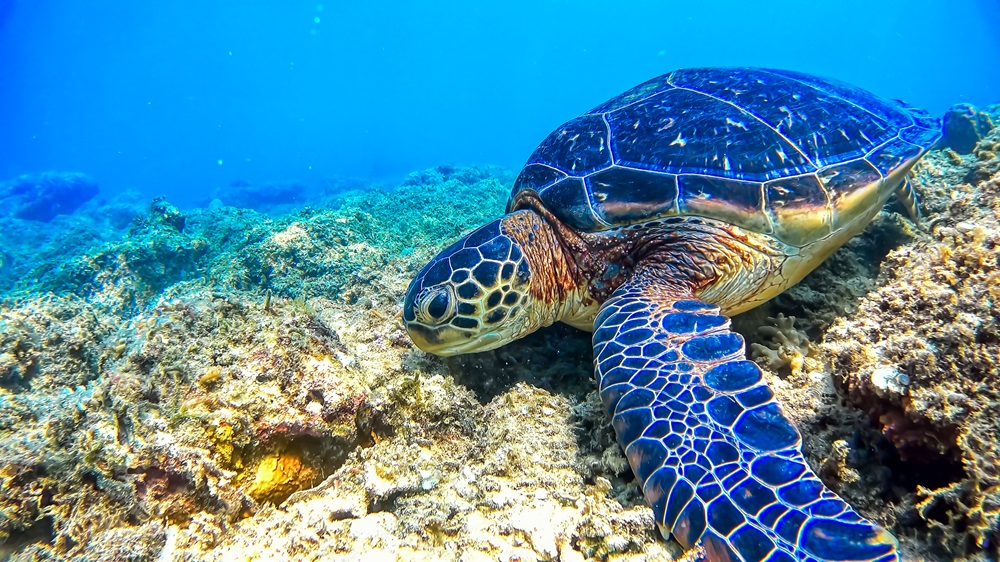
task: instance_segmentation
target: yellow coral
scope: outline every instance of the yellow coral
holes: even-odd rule
[[[199,383],[205,385],[213,383],[217,381],[221,378],[222,372],[221,367],[217,366],[209,366],[206,370],[204,374],[199,378]]]
[[[224,466],[229,466],[232,462],[235,448],[233,444],[233,439],[234,431],[232,425],[228,423],[223,422],[216,424],[211,436],[215,445],[214,450],[217,462]]]
[[[246,493],[258,501],[279,504],[294,492],[311,487],[319,475],[315,469],[304,461],[301,449],[290,447],[270,454],[262,458],[257,467],[253,480],[246,489]]]
[[[787,366],[790,373],[795,374],[803,370],[810,347],[810,342],[805,334],[794,327],[795,317],[778,314],[778,317],[769,317],[768,321],[773,325],[764,325],[757,329],[759,333],[771,341],[766,345],[751,344],[753,358],[773,371],[777,372]]]

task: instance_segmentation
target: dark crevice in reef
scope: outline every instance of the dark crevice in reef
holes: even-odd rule
[[[925,420],[913,420],[896,406],[873,395],[862,396],[857,392],[852,393],[838,384],[842,393],[852,397],[856,406],[866,413],[885,438],[880,446],[881,464],[890,469],[892,476],[891,484],[908,492],[916,492],[921,487],[934,490],[950,486],[967,478],[968,474],[964,471],[960,447],[958,443],[959,429],[951,425],[937,426]]]
[[[387,414],[382,409],[373,407],[370,403],[366,402],[358,408],[355,420],[355,426],[357,434],[356,447],[367,448],[373,446],[377,440],[389,439],[395,435],[395,430],[390,423]]]
[[[396,501],[402,498],[416,494],[421,491],[416,488],[411,488],[402,487],[391,490],[385,497],[380,497],[372,499],[367,507],[368,514],[384,512],[395,512],[397,508]]]
[[[29,527],[22,530],[11,532],[6,541],[0,543],[0,559],[6,560],[8,557],[30,545],[35,544],[43,544],[50,545],[54,543],[55,539],[55,531],[52,516],[47,516],[38,519]]]
[[[268,502],[279,505],[295,492],[308,489],[322,482],[326,476],[335,472],[343,465],[350,453],[363,444],[363,438],[349,439],[336,435],[312,432],[317,428],[289,424],[278,426],[276,435],[268,435],[266,440],[244,451],[243,456],[257,463],[268,463],[273,471],[287,474],[287,479],[279,485],[258,486],[252,481],[254,473],[259,471],[259,466],[244,472],[249,482],[248,494],[259,502]]]
[[[892,211],[896,215],[866,230],[864,234],[871,241],[856,252],[869,264],[875,268],[876,276],[883,262],[890,252],[913,241],[914,235],[911,229],[916,230],[920,227],[913,223],[907,216],[907,212],[904,207],[897,199],[893,199],[890,204],[884,211]],[[925,222],[922,218],[921,225]]]
[[[887,443],[882,456],[882,462],[890,471],[892,485],[903,489],[909,492],[915,492],[920,487],[930,489],[938,489],[947,487],[963,480],[968,477],[960,458],[953,454],[938,454],[926,452],[916,457],[912,452],[904,459],[898,450]]]
[[[538,331],[522,339],[495,350],[479,353],[446,358],[445,363],[456,382],[472,391],[480,403],[486,404],[518,382],[524,382],[533,386],[566,396],[574,402],[581,402],[586,393],[594,388],[591,337],[589,333],[561,324],[557,324]]]

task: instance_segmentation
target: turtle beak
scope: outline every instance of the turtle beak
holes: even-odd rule
[[[440,336],[440,329],[429,328],[420,324],[408,323],[406,327],[409,336],[414,345],[423,351],[436,355],[443,356],[449,356],[456,353],[449,353],[450,348],[454,346],[447,340]]]
[[[466,332],[447,328],[431,329],[418,324],[408,324],[407,328],[409,337],[418,348],[425,352],[435,355],[445,357],[475,352],[487,351],[503,345],[509,340],[497,332],[489,332],[476,335],[471,335]],[[441,332],[448,332],[446,335]]]

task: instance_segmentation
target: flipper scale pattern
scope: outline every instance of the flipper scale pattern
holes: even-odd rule
[[[688,548],[703,543],[710,561],[801,561],[824,560],[888,562],[898,560],[896,541],[886,530],[863,519],[816,478],[801,453],[801,436],[783,414],[756,364],[746,359],[743,338],[730,330],[730,322],[715,306],[666,290],[657,275],[638,274],[603,304],[595,323],[594,339],[595,363],[601,397],[612,419],[612,424],[661,530]]]

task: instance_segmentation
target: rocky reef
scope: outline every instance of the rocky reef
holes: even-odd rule
[[[72,213],[82,205],[97,195],[99,188],[95,181],[84,174],[63,172],[48,172],[40,174],[26,174],[0,184],[0,202],[10,215],[17,218],[31,221],[48,222],[58,215],[67,215]]]
[[[1000,130],[991,128],[965,156],[949,148],[931,152],[916,169],[925,223],[915,227],[888,207],[873,225],[795,288],[739,321],[755,342],[753,355],[782,379],[775,386],[791,383],[790,392],[777,392],[801,424],[809,452],[829,485],[853,504],[875,510],[894,531],[911,559],[953,560],[995,557],[1000,531],[999,427],[1000,409],[1000,263]],[[1000,108],[994,105],[989,111],[969,110],[987,122],[996,121]]]
[[[893,471],[908,474],[910,481],[896,480],[911,491],[894,507],[901,525],[918,521],[927,531],[920,536],[944,557],[968,556],[985,548],[993,552],[1000,537],[1000,425],[1000,229],[1000,130],[981,139],[970,156],[961,157],[949,151],[930,154],[920,171],[928,222],[926,230],[915,233],[912,240],[890,251],[882,262],[873,290],[858,303],[857,312],[835,322],[826,333],[819,352],[831,362],[836,383],[855,405],[867,412],[891,444],[895,457],[888,465]]]
[[[181,211],[163,199],[141,203],[129,197],[88,205],[43,227],[9,216],[7,227],[35,234],[5,242],[6,265],[0,272],[0,555],[15,560],[512,560],[694,560],[660,536],[607,422],[592,380],[590,335],[557,325],[495,351],[441,360],[413,348],[397,316],[404,291],[413,274],[445,244],[502,212],[514,175],[502,169],[442,167],[414,174],[397,187],[339,191],[315,206],[271,214],[225,205]],[[735,320],[780,400],[803,432],[806,456],[825,482],[864,514],[891,527],[909,560],[979,560],[997,556],[1000,328],[998,251],[1000,226],[1000,132],[992,130],[966,155],[945,148],[930,153],[915,177],[926,221],[914,226],[890,205],[869,228],[788,293]]]
[[[945,115],[943,121],[943,137],[939,143],[941,148],[948,148],[959,154],[970,154],[976,149],[979,142],[995,128],[995,120],[989,111],[981,110],[970,104],[964,103],[953,106]],[[997,111],[993,111],[994,116]]]

